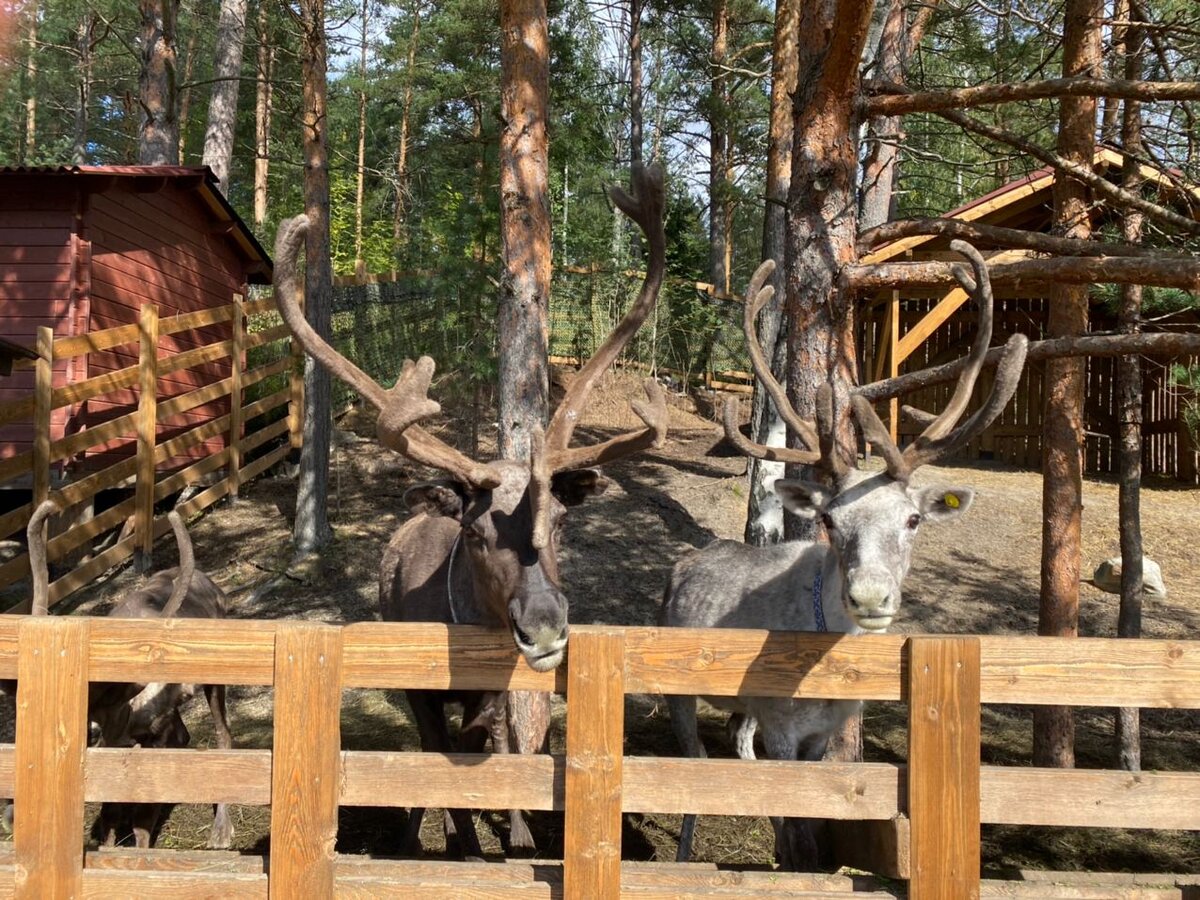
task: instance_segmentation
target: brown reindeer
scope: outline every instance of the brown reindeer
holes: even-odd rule
[[[959,240],[950,245],[969,259],[975,273],[956,267],[955,275],[979,307],[979,325],[967,362],[947,407],[937,416],[906,408],[906,412],[926,425],[922,434],[901,452],[867,401],[852,396],[853,413],[861,430],[886,461],[886,472],[874,473],[859,470],[836,455],[832,389],[824,384],[817,393],[816,422],[800,417],[774,376],[754,330],[755,315],[773,294],[765,285],[774,266],[765,262],[755,274],[747,294],[744,325],[754,370],[803,448],[771,448],[750,442],[738,430],[734,403],[725,406],[726,436],[747,456],[815,466],[825,481],[778,480],[773,487],[790,513],[822,522],[829,542],[795,541],[757,548],[730,541],[718,541],[684,558],[675,566],[665,592],[659,623],[664,626],[816,631],[856,634],[885,632],[897,614],[914,544],[921,525],[947,523],[967,511],[975,494],[969,487],[943,484],[918,487],[909,482],[914,469],[949,456],[981,433],[1002,411],[1017,387],[1027,348],[1024,335],[1013,335],[1008,341],[989,395],[975,412],[962,422],[992,337],[993,303],[987,268],[979,252]],[[857,701],[754,697],[712,697],[708,702],[734,713],[730,723],[739,756],[752,759],[754,731],[761,726],[767,756],[781,760],[820,760],[832,733],[862,705]],[[777,858],[785,869],[811,870],[816,864],[817,850],[808,819],[774,819]],[[692,758],[706,755],[698,733],[696,696],[668,696],[672,727],[685,753]],[[690,855],[696,816],[684,815],[677,860],[686,861]]]
[[[95,683],[89,686],[89,745],[113,747],[187,747],[191,736],[179,713],[180,706],[194,695],[194,686],[168,683]],[[225,618],[227,596],[204,572],[195,570],[193,546],[181,516],[173,510],[168,516],[179,547],[180,566],[154,573],[143,585],[126,594],[108,615],[114,618],[165,619],[177,618]],[[111,846],[130,830],[138,848],[151,847],[165,813],[163,805],[104,803],[98,823],[102,843]],[[60,509],[49,499],[38,507],[27,526],[28,548],[33,584],[32,615],[48,615],[49,583],[45,533],[45,521]],[[230,750],[232,742],[227,721],[224,684],[203,686],[214,723],[217,747]],[[208,845],[219,850],[231,846],[233,827],[225,804],[218,804]]]
[[[383,555],[380,579],[381,614],[386,621],[463,623],[505,628],[532,669],[548,671],[562,662],[568,634],[567,600],[561,589],[557,555],[558,535],[566,509],[604,491],[609,483],[595,466],[662,444],[668,427],[665,396],[654,379],[644,383],[649,402],[632,404],[645,427],[591,446],[570,448],[571,436],[593,387],[654,307],[665,272],[662,168],[635,169],[633,197],[614,187],[612,197],[617,206],[641,227],[649,246],[647,276],[631,309],[573,380],[544,433],[539,428],[532,436],[532,462],[476,462],[429,434],[415,423],[439,412],[439,405],[426,397],[435,366],[429,358],[405,362],[395,386],[387,391],[337,353],[309,327],[298,307],[296,261],[308,222],[303,216],[281,223],[276,242],[276,290],[281,313],[307,352],[379,410],[377,430],[381,444],[450,475],[448,480],[417,485],[406,491],[405,502],[414,515],[396,530]],[[481,752],[490,731],[502,751],[506,694],[494,692],[407,691],[424,751],[447,753],[453,748],[443,707],[460,702],[464,710],[458,748],[468,752]],[[446,837],[455,836],[467,857],[482,855],[469,810],[447,812]],[[404,845],[409,853],[418,850],[422,810],[412,810]],[[511,846],[532,846],[532,838],[519,814],[512,815]]]

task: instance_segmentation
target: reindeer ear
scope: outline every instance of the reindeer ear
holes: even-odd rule
[[[917,490],[911,497],[927,522],[934,524],[952,520],[967,511],[973,501],[974,493],[972,488],[942,485],[928,487]]]
[[[796,480],[778,479],[774,485],[774,491],[780,498],[785,509],[793,514],[803,518],[812,518],[820,514],[833,498],[834,494],[829,488],[815,482]]]
[[[563,471],[552,476],[551,491],[560,502],[569,507],[581,504],[589,497],[601,494],[608,488],[610,481],[596,468]]]
[[[447,516],[457,520],[461,518],[465,505],[465,493],[462,485],[454,481],[441,481],[418,484],[408,489],[403,498],[406,506],[412,513],[424,513],[430,516]]]

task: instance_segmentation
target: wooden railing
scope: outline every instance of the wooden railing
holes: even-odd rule
[[[38,329],[34,391],[28,396],[0,404],[0,424],[33,420],[33,449],[0,462],[0,486],[15,481],[32,486],[30,502],[0,515],[0,540],[23,530],[32,512],[46,498],[56,499],[64,509],[88,504],[99,492],[121,486],[133,486],[134,496],[53,534],[47,548],[50,562],[87,552],[92,542],[111,529],[126,526],[118,540],[102,552],[90,557],[50,584],[50,602],[55,604],[139,550],[147,565],[154,540],[170,530],[165,516],[154,517],[155,503],[222,470],[227,474],[179,506],[185,517],[203,510],[275,464],[299,441],[301,394],[294,376],[286,387],[246,404],[244,392],[268,378],[296,371],[296,349],[267,364],[246,369],[246,352],[291,338],[285,325],[279,324],[254,333],[247,332],[247,316],[274,310],[272,297],[246,303],[238,296],[231,304],[160,319],[154,305],[143,306],[138,323],[55,340],[51,328]],[[52,441],[51,411],[137,386],[137,410]],[[125,368],[56,387],[52,386],[55,362],[137,343],[137,362]],[[103,469],[54,488],[51,477],[53,465],[117,439],[136,435],[136,453]],[[230,376],[165,399],[158,396],[159,379],[172,372],[228,359]],[[228,397],[229,412],[166,438],[157,433],[160,422]],[[230,336],[170,356],[162,353],[160,338],[211,326],[229,326]],[[221,435],[226,447],[172,472],[160,471],[161,464]],[[28,573],[28,555],[23,553],[0,566],[0,588]],[[248,461],[249,454],[287,433],[292,439]],[[288,404],[288,417],[268,422],[267,413]],[[264,417],[252,432],[245,427],[258,417]]]
[[[175,620],[170,622],[0,616],[0,677],[19,681],[16,746],[0,747],[0,795],[14,795],[16,812],[11,868],[0,867],[0,896],[48,897],[164,894],[225,897],[448,896],[604,898],[694,896],[728,892],[701,866],[666,872],[620,861],[622,812],[775,815],[884,820],[906,815],[911,824],[911,898],[979,897],[980,823],[1200,829],[1200,773],[1122,772],[980,766],[980,703],[1061,704],[1200,708],[1200,642],[999,637],[867,637],[726,630],[575,627],[566,663],[553,673],[534,673],[518,658],[507,635],[477,628],[431,624],[360,623],[342,627],[301,622]],[[624,757],[624,695],[686,693],[900,700],[909,708],[909,763],[821,763]],[[339,723],[341,691],[353,688],[524,689],[566,692],[566,755],[523,756],[341,751]],[[476,806],[565,811],[566,833],[562,865],[459,865],[339,857],[334,852],[339,806]],[[86,749],[84,743],[88,681],[152,681],[274,686],[274,733],[272,750]],[[255,858],[199,853],[131,857],[81,853],[85,802],[105,801],[271,804],[270,866]],[[763,882],[748,872],[735,896],[756,897],[810,883],[774,872]]]

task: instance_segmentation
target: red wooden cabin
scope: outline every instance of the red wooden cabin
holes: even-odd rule
[[[156,304],[161,317],[226,305],[249,284],[270,284],[271,261],[252,233],[219,191],[215,177],[206,167],[64,166],[0,169],[0,335],[17,344],[32,348],[38,326],[53,326],[56,340],[137,322],[143,304]],[[51,441],[135,409],[137,389],[125,389],[53,412]],[[56,363],[53,386],[57,387],[137,364],[137,342]],[[158,383],[158,398],[165,399],[229,377],[229,359],[167,374]],[[157,423],[161,440],[229,412],[227,397]],[[160,338],[159,357],[229,337],[230,324],[188,331]],[[131,438],[121,438],[69,461],[73,470],[95,470],[133,452]],[[29,422],[0,426],[0,459],[20,454],[30,448],[34,433]],[[0,402],[29,394],[34,372],[24,368],[0,380]],[[173,467],[223,449],[226,437],[216,437],[164,465]]]

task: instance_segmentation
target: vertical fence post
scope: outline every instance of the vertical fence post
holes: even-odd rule
[[[82,896],[84,802],[84,759],[87,727],[86,718],[89,620],[85,617],[28,617],[19,624],[18,685],[14,785],[14,815],[15,897],[41,900]]]
[[[980,888],[980,643],[974,637],[916,637],[908,640],[908,695],[909,711],[908,808],[911,821],[911,875],[908,894],[912,900],[978,900]]]
[[[230,502],[236,502],[240,485],[242,425],[242,403],[245,343],[245,318],[242,294],[235,294],[233,298],[231,373],[230,400],[230,431],[228,445],[227,480],[226,487]]]
[[[139,318],[139,347],[138,374],[139,394],[137,416],[137,450],[135,496],[135,522],[136,564],[139,571],[147,571],[152,563],[152,548],[154,540],[154,525],[155,463],[157,412],[157,355],[159,331],[159,320],[157,306],[145,303],[141,308]]]
[[[290,352],[292,363],[289,372],[289,384],[290,396],[288,412],[289,434],[291,446],[296,449],[302,446],[304,399],[304,376],[305,354],[298,340],[293,335],[290,340]],[[302,289],[300,298],[301,312],[305,307],[305,296]]]
[[[53,397],[54,334],[51,327],[38,327],[36,334],[36,349],[38,356],[35,364],[34,429],[31,510],[35,510],[48,496],[51,470],[50,460],[51,424]]]
[[[334,867],[340,783],[340,735],[342,630],[334,626],[315,623],[281,624],[276,633],[274,669],[274,730],[271,799],[271,861],[268,892],[271,898],[332,898],[334,894]]]
[[[620,629],[591,628],[574,631],[569,642],[567,686],[566,781],[564,864],[564,897],[568,900],[616,900],[620,895],[621,861],[623,737],[624,733],[624,634]]]

